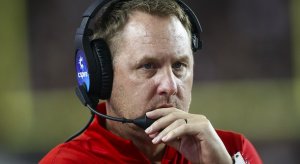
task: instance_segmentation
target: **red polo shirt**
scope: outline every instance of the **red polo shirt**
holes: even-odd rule
[[[139,163],[151,163],[143,153],[141,153],[137,147],[129,140],[127,140],[115,135],[109,131],[105,129],[105,120],[97,116],[96,115],[91,125],[78,137],[66,143],[63,143],[57,146],[48,153],[40,162],[41,163],[61,164],[70,163],[108,163],[117,164],[128,163],[132,164]],[[227,150],[231,156],[238,152],[240,152],[246,161],[252,164],[258,164],[262,163],[255,149],[252,145],[246,138],[239,134],[231,132],[216,130],[222,140]],[[161,162],[163,164],[186,164],[190,162],[184,158],[181,154],[171,147],[167,146],[165,153]],[[104,102],[103,104],[98,105],[97,110],[103,113],[106,111]]]

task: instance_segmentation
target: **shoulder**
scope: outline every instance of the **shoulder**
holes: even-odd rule
[[[71,141],[67,143],[63,143],[55,147],[43,157],[39,163],[44,164],[71,163],[97,163],[95,159],[91,158],[92,156],[87,150],[86,146],[82,145],[81,144],[79,141]]]
[[[230,152],[235,153],[237,151],[241,150],[245,140],[245,137],[241,134],[235,132],[229,131],[220,130],[216,130],[217,133],[223,142],[230,154],[232,153]]]
[[[253,163],[258,164],[262,163],[262,162],[255,148],[251,142],[243,135],[242,134],[230,131],[216,130],[217,133],[223,142],[228,152],[232,157],[235,153],[240,152],[245,160],[249,162],[247,163]]]

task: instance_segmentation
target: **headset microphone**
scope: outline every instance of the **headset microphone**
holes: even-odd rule
[[[90,110],[93,113],[103,118],[108,119],[114,121],[125,123],[132,123],[138,126],[143,129],[145,129],[149,127],[155,120],[149,118],[145,115],[141,117],[135,119],[131,119],[114,117],[107,115],[101,113],[96,110],[95,107],[97,104],[92,101],[87,94],[85,85],[81,85],[77,87],[76,88],[75,90],[76,94],[84,106],[87,106]]]
[[[95,109],[96,106],[98,101],[93,101],[88,97],[85,85],[80,85],[75,88],[75,91],[77,96],[85,107],[86,105],[91,112],[91,116],[90,119],[86,125],[85,127],[84,127],[79,131],[75,134],[68,138],[65,142],[69,142],[70,141],[79,135],[86,129],[87,129],[93,120],[95,114],[101,117],[102,118],[108,119],[114,121],[125,123],[132,123],[136,125],[145,130],[147,128],[154,122],[155,122],[155,120],[149,118],[145,115],[135,119],[130,119],[114,117],[107,115],[103,114],[99,112]]]

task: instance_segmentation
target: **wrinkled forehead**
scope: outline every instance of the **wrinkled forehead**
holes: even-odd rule
[[[154,15],[151,15],[147,13],[141,12],[134,12],[130,17],[126,25],[123,30],[122,35],[122,41],[126,43],[132,43],[133,44],[142,43],[146,46],[166,45],[161,47],[162,49],[163,47],[167,48],[171,46],[176,46],[178,47],[183,46],[187,48],[191,48],[190,37],[188,33],[179,20],[174,16],[167,16],[163,17]]]
[[[122,36],[122,43],[119,48],[121,54],[126,55],[132,58],[139,58],[139,59],[144,57],[161,59],[168,58],[182,58],[185,56],[192,59],[192,51],[190,42],[190,38],[187,32],[179,20],[175,16],[163,17],[154,16],[149,14],[140,12],[132,15],[127,24],[124,28]]]
[[[164,35],[168,35],[172,37],[172,36],[178,38],[184,38],[188,36],[188,40],[190,38],[190,34],[184,27],[180,21],[177,17],[172,15],[168,16],[162,16],[154,15],[140,11],[135,11],[130,14],[128,21],[123,30],[123,36],[126,37],[126,36],[136,34],[138,37],[138,35],[149,36],[151,35],[160,38],[158,37],[163,37]]]

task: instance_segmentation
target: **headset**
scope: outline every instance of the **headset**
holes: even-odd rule
[[[83,104],[89,108],[92,114],[92,117],[96,114],[104,118],[125,123],[133,123],[142,128],[145,129],[152,124],[155,120],[150,119],[145,116],[136,119],[116,118],[97,112],[96,107],[100,99],[105,100],[110,98],[111,94],[113,79],[113,72],[111,56],[109,48],[105,40],[101,38],[93,40],[89,39],[93,35],[93,31],[89,27],[90,22],[95,16],[104,6],[112,5],[108,3],[117,3],[125,0],[96,0],[89,6],[83,14],[81,23],[76,32],[75,39],[75,45],[76,49],[75,56],[75,63],[78,85],[75,90],[76,94]],[[202,32],[202,28],[195,14],[185,3],[180,0],[176,0],[176,1],[188,17],[192,27],[191,30],[191,47],[194,52],[202,48],[202,42],[200,39],[200,33]],[[91,118],[88,124],[80,133],[88,127],[92,119]],[[69,139],[70,140],[80,134],[77,134]]]

